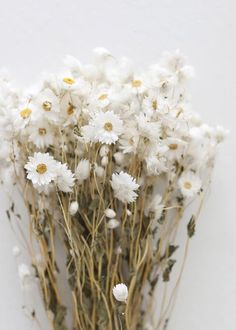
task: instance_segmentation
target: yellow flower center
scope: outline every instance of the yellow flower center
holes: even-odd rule
[[[24,119],[26,119],[31,115],[32,111],[31,109],[27,108],[23,109],[20,113],[20,116]]]
[[[72,115],[74,112],[74,106],[72,104],[69,104],[68,108],[67,106],[67,113],[68,115]]]
[[[75,82],[75,80],[74,79],[69,77],[65,77],[64,79],[63,77],[63,82],[64,82],[69,85],[73,85]]]
[[[155,99],[152,103],[152,108],[155,110],[157,110],[157,105],[158,107],[157,102]]]
[[[38,131],[39,135],[43,136],[46,135],[47,132],[45,128],[39,128]]]
[[[43,102],[42,106],[45,111],[51,111],[52,107],[52,103],[48,101],[44,101],[46,102]]]
[[[136,80],[138,79],[132,81],[132,86],[136,88],[140,87],[142,85],[142,81],[140,80]]]
[[[107,121],[104,125],[104,129],[109,132],[112,131],[113,127],[112,123],[108,122]]]
[[[169,147],[170,150],[176,150],[178,148],[178,144],[174,143],[172,144],[170,144]]]
[[[36,170],[39,174],[44,174],[47,170],[47,166],[45,164],[41,163],[42,164],[38,164]]]
[[[187,181],[184,183],[184,188],[187,189],[191,189],[192,187],[192,186],[191,182]]]
[[[103,93],[105,94],[101,94],[98,98],[98,100],[102,100],[100,101],[107,99],[108,95],[109,94]]]

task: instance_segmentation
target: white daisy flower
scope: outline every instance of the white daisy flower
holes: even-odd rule
[[[93,109],[91,108],[98,108],[102,109],[108,106],[110,103],[109,93],[110,93],[109,89],[104,89],[104,88],[94,92],[96,93],[91,95],[93,96],[88,100],[89,106],[89,108]]]
[[[87,142],[100,142],[106,144],[113,144],[117,141],[119,137],[123,132],[123,121],[112,111],[103,112],[99,112],[94,114],[88,125],[81,128],[82,133],[84,137]]]
[[[81,96],[86,97],[89,95],[91,88],[89,83],[85,81],[82,77],[78,78],[72,77],[72,75],[70,73],[58,78],[59,80],[59,84],[62,90],[63,93],[64,91],[69,93],[71,97],[78,95]]]
[[[138,146],[140,137],[139,134],[139,133],[136,127],[129,125],[131,126],[125,126],[124,131],[124,133],[119,141],[120,147],[120,148],[123,152],[124,153],[136,153],[137,151]]]
[[[65,192],[71,192],[74,185],[75,177],[74,179],[74,174],[68,168],[67,164],[63,164],[59,162],[57,162],[56,167],[56,175],[55,182],[59,190]]]
[[[150,120],[145,114],[141,113],[138,117],[137,115],[137,119],[139,134],[148,141],[156,141],[159,139],[161,126],[159,122],[155,122]]]
[[[178,181],[178,185],[184,197],[189,198],[193,197],[199,192],[202,185],[201,179],[195,174],[193,172],[189,171],[187,171],[182,174]]]
[[[170,137],[165,140],[165,141],[167,148],[168,146],[168,152],[167,150],[166,157],[170,160],[179,160],[183,154],[184,154],[187,143],[186,142],[182,140],[177,138]]]
[[[147,80],[143,77],[141,76],[138,76],[134,77],[130,83],[130,87],[135,95],[136,94],[138,93],[140,94],[144,93],[147,89],[147,86],[145,80]]]
[[[50,182],[54,180],[57,175],[56,171],[56,162],[52,156],[51,156],[47,153],[36,152],[33,157],[29,156],[29,161],[25,166],[26,171],[27,169],[27,178],[32,181],[34,185],[36,184],[40,186],[49,184]]]
[[[138,195],[135,191],[139,188],[139,184],[136,183],[136,179],[131,176],[127,173],[126,173],[122,171],[119,173],[113,173],[112,176],[111,185],[114,192],[114,196],[118,199],[124,203],[129,203],[134,202]]]
[[[158,175],[168,170],[167,165],[167,160],[165,156],[166,151],[168,150],[166,146],[160,146],[159,148],[158,146],[158,151],[153,155],[151,154],[147,157],[145,158],[147,169],[147,174],[150,175]]]
[[[151,155],[145,158],[146,163],[147,167],[147,174],[150,175],[158,175],[164,172],[167,172],[168,169],[166,165],[167,165],[166,162],[167,162],[166,158],[163,154],[163,153],[160,152],[155,155]]]
[[[36,113],[36,109],[34,105],[32,103],[28,102],[28,103],[22,105],[17,109],[13,110],[12,117],[13,115],[14,121],[14,127],[18,130],[20,130],[26,127],[34,117]]]
[[[29,141],[30,141],[39,148],[43,148],[48,147],[48,146],[53,144],[54,142],[55,137],[53,129],[52,125],[51,127],[48,122],[44,120],[41,120],[28,127],[29,137]]]
[[[61,122],[62,120],[64,126],[66,126],[72,124],[77,124],[80,115],[81,101],[80,97],[77,93],[71,94],[73,93],[66,93],[61,97],[60,104],[60,110]]]
[[[38,109],[36,118],[40,118],[41,117],[46,118],[51,121],[55,122],[59,120],[59,111],[60,113],[59,101],[57,97],[51,89],[47,88],[46,88],[36,97],[35,101],[35,105]]]
[[[128,297],[128,289],[126,285],[122,283],[120,283],[115,286],[114,285],[112,292],[113,290],[113,294],[116,300],[122,302],[126,302],[126,301]]]
[[[61,78],[61,88],[65,90],[75,90],[78,86],[78,81],[69,74]]]

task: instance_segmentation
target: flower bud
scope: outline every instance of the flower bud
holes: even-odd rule
[[[72,216],[76,214],[78,210],[79,206],[79,205],[77,201],[73,201],[73,203],[72,201],[69,207],[69,212],[71,216],[72,214]]]
[[[108,157],[107,156],[103,156],[105,157],[102,157],[101,164],[103,167],[107,166],[109,161]]]
[[[116,216],[116,212],[112,209],[111,208],[107,208],[104,212],[106,216],[106,217],[110,218],[114,218]]]
[[[122,283],[119,283],[121,284],[117,284],[114,288],[113,286],[113,294],[116,300],[118,301],[125,302],[127,300],[128,296],[128,289],[126,285]]]
[[[109,147],[107,145],[103,145],[100,149],[99,153],[101,157],[107,156],[107,155],[109,152]]]
[[[119,165],[121,165],[124,159],[124,154],[121,152],[116,152],[114,155],[115,162]]]

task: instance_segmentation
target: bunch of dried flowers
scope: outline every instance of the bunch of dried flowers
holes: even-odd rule
[[[116,59],[106,49],[96,48],[94,64],[84,65],[71,56],[66,58],[66,70],[60,75],[45,75],[39,85],[30,90],[16,90],[6,78],[0,78],[0,181],[7,186],[18,186],[29,217],[17,216],[17,221],[27,223],[29,228],[24,247],[31,258],[31,265],[19,264],[19,275],[23,287],[28,286],[31,280],[37,280],[51,328],[56,330],[75,329],[87,330],[92,329],[162,329],[166,326],[175,297],[176,291],[183,270],[182,266],[175,285],[168,294],[171,272],[175,264],[176,236],[180,227],[185,226],[184,215],[194,206],[187,228],[186,242],[182,242],[184,248],[183,265],[186,258],[189,240],[194,234],[195,226],[210,179],[218,144],[223,140],[227,132],[220,126],[213,128],[203,123],[198,115],[192,111],[186,89],[189,78],[193,75],[193,70],[179,53],[166,54],[159,63],[141,71],[137,70],[132,62],[126,58]],[[69,284],[68,290],[71,303],[66,306],[57,277],[63,272]],[[14,204],[8,212],[9,218],[14,212]],[[164,284],[164,293],[156,289]],[[156,298],[160,303],[159,310],[154,303]],[[14,247],[14,254],[18,255],[19,250]],[[58,249],[58,243],[63,249],[63,254]]]

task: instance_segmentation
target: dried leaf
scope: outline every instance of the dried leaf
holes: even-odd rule
[[[15,205],[13,202],[10,208],[10,209],[14,214]]]
[[[187,230],[189,238],[191,238],[195,233],[196,219],[194,215],[193,214],[187,226]]]
[[[11,218],[9,210],[6,210],[6,214],[9,221],[11,221]]]
[[[66,315],[66,307],[62,305],[57,305],[56,308],[54,323],[55,327],[55,330],[68,330],[64,323]]]
[[[167,259],[171,257],[176,250],[177,250],[179,246],[175,245],[173,245],[169,244],[164,255],[162,256],[160,260],[162,261],[163,260],[167,258]]]
[[[170,274],[174,265],[176,262],[176,260],[170,259],[169,258],[167,265],[167,266],[163,273],[163,280],[164,282],[168,282],[170,279]]]

